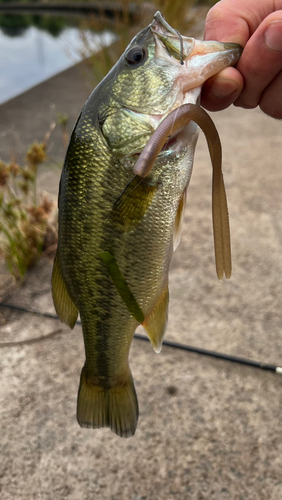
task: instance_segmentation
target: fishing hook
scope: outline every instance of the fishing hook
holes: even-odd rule
[[[183,40],[182,36],[179,31],[175,29],[175,33],[179,36],[180,44],[180,64],[182,65],[184,64],[183,57]]]

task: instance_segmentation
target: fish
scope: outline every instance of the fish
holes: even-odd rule
[[[60,180],[58,246],[52,274],[52,292],[55,309],[61,321],[73,328],[80,313],[85,349],[85,363],[82,369],[77,402],[77,419],[80,427],[93,428],[108,427],[120,437],[129,437],[135,434],[139,413],[137,396],[128,360],[131,343],[137,326],[142,324],[156,352],[160,352],[167,323],[169,297],[168,274],[172,255],[179,242],[188,186],[192,171],[194,152],[199,132],[199,124],[206,134],[214,168],[214,226],[217,233],[219,261],[217,275],[230,277],[231,267],[229,236],[227,207],[221,168],[221,152],[219,138],[211,119],[199,105],[202,83],[228,65],[236,65],[243,49],[235,43],[205,42],[181,35],[169,25],[159,11],[154,16],[152,23],[135,36],[117,63],[94,90],[84,105],[71,136]]]

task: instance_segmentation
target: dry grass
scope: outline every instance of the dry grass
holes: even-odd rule
[[[0,162],[0,252],[10,272],[18,279],[22,279],[27,271],[37,260],[44,249],[55,244],[57,240],[56,215],[55,203],[50,199],[46,192],[38,195],[36,191],[38,166],[46,160],[46,137],[42,143],[34,142],[27,151],[25,165],[20,165],[13,159],[8,163]]]

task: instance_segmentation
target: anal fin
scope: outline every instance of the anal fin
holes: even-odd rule
[[[160,296],[157,303],[153,309],[145,319],[142,325],[146,331],[154,350],[158,353],[161,351],[162,343],[166,328],[168,315],[168,311],[169,295],[168,286],[167,284]]]
[[[71,328],[73,328],[77,320],[78,310],[70,297],[65,284],[61,271],[59,259],[57,253],[55,257],[52,276],[52,292],[53,300],[55,308],[60,320],[65,323]]]

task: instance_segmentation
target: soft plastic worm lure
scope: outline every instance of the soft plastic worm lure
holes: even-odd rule
[[[213,121],[203,108],[190,103],[184,104],[167,115],[157,128],[140,155],[134,167],[134,173],[141,177],[147,177],[164,145],[170,138],[186,126],[191,121],[196,122],[204,132],[208,145],[213,169],[212,192],[212,208],[216,269],[218,278],[222,279],[225,273],[226,278],[230,278],[232,269],[229,221],[226,195],[221,167],[222,163],[222,155],[220,139]]]

